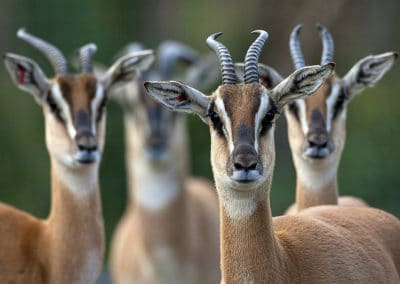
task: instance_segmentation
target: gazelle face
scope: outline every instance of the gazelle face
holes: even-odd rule
[[[289,140],[292,152],[297,158],[321,163],[328,161],[336,160],[341,155],[345,141],[345,137],[346,107],[347,107],[345,91],[342,87],[339,81],[334,75],[327,79],[318,91],[312,96],[302,99],[297,100],[287,106],[285,111],[288,123],[288,132]]]
[[[82,74],[78,75],[67,75],[57,76],[50,84],[49,90],[44,100],[43,107],[46,120],[46,140],[49,151],[58,161],[70,166],[74,166],[82,164],[90,164],[96,162],[100,159],[104,144],[105,116],[105,108],[106,98],[103,87],[94,76],[87,74]]]
[[[236,84],[234,65],[226,47],[214,39],[221,33],[213,34],[207,39],[207,43],[216,52],[221,65],[223,83],[210,97],[187,85],[175,81],[163,82],[145,82],[145,87],[149,94],[166,107],[175,111],[196,113],[205,122],[209,125],[211,136],[211,160],[214,177],[218,193],[228,209],[233,215],[244,210],[248,213],[254,209],[254,200],[263,198],[269,189],[275,161],[274,136],[274,123],[284,106],[292,101],[314,93],[331,73],[335,65],[331,63],[320,66],[310,66],[297,70],[271,90],[267,90],[259,81],[259,75],[257,70],[258,58],[262,47],[268,36],[265,31],[257,30],[259,36],[250,47],[246,55],[244,66],[244,84]],[[237,204],[242,210],[232,209],[231,203]]]
[[[224,85],[218,88],[211,98],[207,112],[208,122],[210,127],[211,137],[211,157],[214,173],[219,176],[219,180],[223,182],[225,186],[242,190],[246,190],[265,182],[271,176],[274,160],[273,123],[277,114],[277,109],[275,105],[268,95],[268,92],[261,84],[253,83],[254,84]]]
[[[100,79],[92,75],[93,70],[91,58],[98,48],[93,44],[87,44],[79,49],[79,58],[81,66],[81,73],[74,75],[68,73],[67,62],[61,51],[54,46],[20,29],[16,35],[45,54],[53,66],[57,75],[51,79],[47,78],[37,63],[30,59],[19,55],[8,53],[4,55],[4,62],[11,79],[17,87],[32,94],[37,102],[42,106],[45,115],[46,131],[46,142],[51,158],[68,167],[75,167],[98,162],[101,156],[104,144],[106,92],[116,83],[130,79],[140,71],[149,67],[154,58],[153,52],[149,50],[128,54],[118,59],[105,73]]]
[[[377,83],[392,66],[398,54],[392,52],[388,52],[383,54],[367,56],[356,63],[348,73],[341,79],[334,75],[327,79],[318,91],[313,96],[295,101],[287,106],[285,111],[288,123],[289,140],[295,164],[298,169],[300,162],[305,161],[311,165],[337,166],[344,146],[346,133],[345,129],[347,105],[352,98],[366,87],[370,87]],[[296,69],[300,68],[306,64],[301,50],[299,37],[302,25],[297,25],[293,30],[290,37],[290,45],[291,55]],[[328,29],[317,23],[323,47],[321,64],[332,61],[334,52],[333,39]]]
[[[119,96],[118,101],[124,106],[127,119],[134,119],[135,136],[131,139],[135,139],[135,143],[148,161],[158,164],[159,167],[161,162],[165,162],[171,158],[171,150],[181,145],[175,145],[176,136],[186,135],[182,131],[180,124],[185,123],[180,115],[166,109],[148,95],[141,82],[139,83],[133,82],[126,87]]]

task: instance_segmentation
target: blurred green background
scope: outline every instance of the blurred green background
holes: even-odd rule
[[[370,54],[400,49],[400,16],[400,0],[376,1],[338,1],[302,0],[294,1],[272,0],[230,0],[210,1],[176,0],[171,1],[153,0],[141,1],[130,0],[96,1],[18,0],[8,1],[2,0],[0,6],[0,49],[2,53],[10,51],[30,57],[37,61],[50,77],[53,73],[49,64],[39,53],[15,36],[18,27],[26,27],[28,31],[56,45],[68,56],[72,56],[78,47],[92,41],[99,45],[96,60],[109,64],[117,51],[130,41],[139,41],[151,48],[156,47],[160,41],[167,39],[179,40],[203,52],[209,52],[204,41],[209,34],[219,31],[226,33],[220,39],[230,50],[235,61],[242,61],[249,45],[255,37],[249,31],[260,28],[269,31],[270,37],[259,61],[272,65],[285,76],[293,71],[287,42],[292,28],[299,23],[304,24],[301,37],[303,50],[308,64],[318,64],[321,53],[321,44],[315,25],[317,21],[327,26],[332,33],[335,41],[335,57],[337,74],[343,75],[361,58]],[[361,197],[374,207],[380,207],[400,217],[400,170],[398,165],[400,158],[400,96],[399,63],[394,67],[375,88],[366,90],[350,104],[348,115],[348,137],[339,172],[339,182],[341,194],[349,194]],[[43,117],[40,109],[31,96],[16,89],[3,68],[0,68],[0,156],[0,200],[44,218],[48,215],[50,197],[49,182],[49,160],[44,141]],[[101,187],[106,228],[108,240],[125,207],[126,188],[122,112],[117,103],[111,102],[108,107],[107,141],[101,169]],[[278,124],[276,136],[277,161],[271,199],[274,215],[281,214],[294,200],[295,175],[288,146],[285,120],[282,116]],[[193,174],[211,178],[208,128],[192,116],[189,120],[190,128]]]

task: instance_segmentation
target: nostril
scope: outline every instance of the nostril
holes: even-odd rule
[[[327,147],[328,143],[328,139],[327,135],[317,134],[310,134],[307,139],[309,147],[314,147],[323,148]]]
[[[89,146],[91,145],[78,145],[78,149],[81,151],[87,151],[92,152],[90,151],[95,151],[97,150],[97,146],[95,145]]]
[[[96,139],[93,135],[89,134],[91,135],[81,135],[76,138],[76,140],[77,146],[80,151],[93,151],[97,150],[97,144]]]
[[[244,168],[240,163],[236,162],[235,164],[234,162],[234,166],[236,170],[244,170]]]
[[[257,162],[254,162],[248,166],[248,170],[255,170],[257,166]]]
[[[257,166],[257,161],[255,160],[244,159],[242,160],[238,160],[234,162],[234,167],[235,169],[240,171],[242,170],[247,171],[251,170],[255,170]]]

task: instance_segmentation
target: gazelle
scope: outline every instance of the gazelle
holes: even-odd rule
[[[185,117],[165,109],[147,95],[141,79],[132,81],[117,93],[113,93],[113,97],[120,103],[124,110],[126,157],[129,197],[126,210],[116,230],[112,241],[110,266],[112,277],[115,283],[216,283],[220,280],[218,229],[218,202],[212,184],[204,180],[188,176],[188,159],[187,134]],[[215,69],[209,60],[199,57],[195,51],[179,43],[168,41],[159,46],[156,63],[158,68],[142,74],[144,79],[171,79],[173,68],[178,60],[194,64],[187,73],[187,78],[193,84],[204,86]]]
[[[42,106],[45,120],[46,144],[50,155],[51,167],[51,210],[47,220],[41,220],[8,205],[0,204],[0,283],[94,283],[101,271],[104,247],[104,231],[98,179],[98,171],[104,143],[105,127],[105,105],[108,91],[111,86],[127,77],[134,75],[141,69],[147,68],[153,60],[153,51],[145,51],[120,58],[108,71],[105,76],[99,79],[92,75],[91,58],[98,48],[93,44],[84,45],[80,50],[81,71],[77,74],[68,73],[66,58],[56,47],[20,29],[17,36],[40,51],[49,59],[56,71],[55,77],[51,79],[47,78],[37,63],[30,59],[19,55],[8,53],[4,56],[5,64],[11,78],[17,87],[32,94],[38,104]]]
[[[337,172],[346,137],[346,116],[348,103],[359,93],[367,87],[373,87],[392,66],[398,53],[388,52],[383,54],[368,56],[356,63],[346,75],[342,78],[334,74],[324,82],[323,86],[313,96],[303,99],[299,99],[288,105],[285,111],[288,124],[288,136],[297,175],[296,192],[296,203],[287,210],[286,214],[293,214],[301,210],[315,205],[334,204],[353,206],[368,206],[361,199],[348,196],[338,197]],[[294,28],[290,38],[290,48],[293,61],[296,69],[304,67],[305,63],[300,47],[299,37],[301,24]],[[326,28],[321,25],[317,25],[323,45],[321,64],[332,61],[334,49],[332,36]]]
[[[334,67],[332,63],[301,68],[270,90],[260,84],[257,69],[258,58],[268,34],[264,31],[255,31],[260,34],[247,52],[245,59],[244,84],[236,84],[234,66],[228,48],[215,40],[219,33],[210,36],[207,40],[208,45],[217,53],[221,64],[223,83],[210,97],[191,87],[175,81],[163,82],[146,82],[145,86],[151,95],[168,108],[176,111],[194,113],[209,125],[211,137],[211,162],[219,200],[220,212],[220,227],[222,283],[398,283],[400,264],[400,221],[393,216],[377,209],[358,207],[319,206],[305,210],[294,216],[271,217],[269,194],[275,159],[274,140],[275,121],[285,105],[304,96],[314,93],[330,75]]]

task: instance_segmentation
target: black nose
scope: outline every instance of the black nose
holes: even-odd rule
[[[78,132],[75,139],[79,150],[84,151],[93,151],[97,150],[97,142],[95,137],[91,132],[87,131],[81,131],[83,132]]]
[[[255,170],[257,166],[258,162],[258,156],[253,146],[246,144],[241,144],[236,146],[232,154],[233,158],[233,164],[235,169],[238,170],[245,170],[243,171]]]
[[[328,141],[328,134],[324,131],[320,131],[322,132],[310,132],[307,136],[307,138],[309,146],[310,147],[324,148],[327,147]]]

